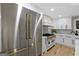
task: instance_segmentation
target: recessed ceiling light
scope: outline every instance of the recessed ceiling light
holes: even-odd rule
[[[58,15],[58,17],[62,17],[62,15]]]
[[[54,11],[54,8],[51,8],[50,11]]]

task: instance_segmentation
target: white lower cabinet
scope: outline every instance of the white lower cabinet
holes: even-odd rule
[[[74,48],[75,46],[75,42],[74,38],[70,37],[72,36],[68,37],[64,35],[57,35],[55,42],[59,44],[60,44]]]
[[[63,44],[63,36],[59,35],[57,35],[56,38],[55,42],[61,44]]]
[[[64,40],[64,44],[70,47],[73,47],[72,40],[73,39],[65,38]]]
[[[42,39],[42,56],[44,52],[45,54],[49,48],[50,49],[52,46],[56,45],[55,44],[54,38],[51,38],[50,42],[49,40],[48,42],[48,40],[46,36],[43,36]],[[47,43],[49,42],[50,44]]]
[[[42,37],[42,52],[45,52],[47,50],[46,45],[46,43],[47,37]]]
[[[79,56],[79,39],[74,41],[76,42],[75,45],[75,56]]]
[[[43,53],[47,51],[46,44],[47,37],[42,37],[42,56],[43,54]]]
[[[65,40],[64,41],[65,45],[67,45],[67,46],[75,48],[75,38],[72,36],[65,36]]]
[[[79,56],[79,36],[76,36],[78,37],[74,37],[76,38],[75,43],[75,56]]]

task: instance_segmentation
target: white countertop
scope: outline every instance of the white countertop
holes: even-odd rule
[[[56,35],[67,36],[69,36],[76,39],[79,39],[79,34],[78,36],[70,34],[54,34]]]
[[[63,37],[63,36],[72,38],[74,40],[79,40],[79,34],[78,36],[71,34],[56,34],[54,35],[59,36]],[[45,37],[47,36],[42,36]]]

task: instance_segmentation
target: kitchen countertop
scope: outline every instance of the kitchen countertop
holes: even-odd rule
[[[69,34],[54,34],[57,35],[66,35],[75,36],[77,35]],[[79,35],[78,34],[78,36],[79,36]]]
[[[72,38],[72,40],[79,40],[79,34],[78,36],[71,34],[54,34],[54,35],[63,37],[64,36],[70,38]],[[52,35],[51,34],[51,36],[52,36]],[[43,35],[43,37],[44,37],[44,36]],[[46,37],[46,36],[45,35],[45,37]]]
[[[78,38],[79,40],[79,34],[78,36],[70,34],[54,34],[57,35],[63,35],[61,36],[65,35],[63,36],[69,36],[73,38]]]

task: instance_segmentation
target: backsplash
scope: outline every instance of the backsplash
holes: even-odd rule
[[[57,34],[74,34],[74,36],[76,31],[70,30],[68,30],[64,29],[66,30],[62,29],[61,30],[60,29],[56,30],[57,32]],[[79,30],[78,33],[79,35]]]
[[[76,30],[72,30],[64,29],[53,29],[56,30],[57,34],[74,34],[75,35]],[[43,29],[43,33],[52,33],[52,28],[44,27]],[[79,30],[78,33],[79,35]]]
[[[56,30],[58,34],[71,34],[72,30],[68,30],[60,29],[62,30],[59,29],[57,30]]]

